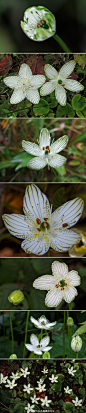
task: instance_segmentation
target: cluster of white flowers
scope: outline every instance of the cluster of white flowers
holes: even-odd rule
[[[13,89],[14,87],[14,90],[10,99],[10,103],[12,104],[16,104],[20,102],[26,98],[32,103],[34,104],[38,104],[40,100],[40,95],[45,96],[51,93],[55,90],[55,95],[56,99],[60,105],[65,106],[66,104],[67,99],[66,95],[66,91],[65,89],[75,92],[81,91],[85,88],[82,84],[77,81],[69,78],[69,77],[73,71],[76,63],[74,61],[70,61],[63,65],[59,72],[52,66],[48,64],[45,64],[44,71],[45,69],[45,75],[47,76],[41,75],[33,75],[31,70],[28,64],[23,63],[20,68],[17,76],[8,76],[4,79],[4,83],[9,87]],[[47,83],[46,81],[46,77],[51,80]],[[40,92],[40,94],[38,90],[41,86]]]

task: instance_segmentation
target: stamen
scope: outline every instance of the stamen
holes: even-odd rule
[[[41,224],[41,220],[38,218],[37,217],[36,221],[39,226]]]

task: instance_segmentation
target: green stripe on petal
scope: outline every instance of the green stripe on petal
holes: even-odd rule
[[[49,129],[44,128],[42,129],[41,130],[39,138],[39,143],[40,149],[43,149],[44,146],[46,149],[46,146],[50,146],[50,141],[51,139],[50,134],[48,130]],[[43,152],[42,153],[43,155]]]
[[[68,142],[68,136],[65,135],[63,136],[57,140],[52,144],[51,143],[50,151],[51,156],[52,155],[56,153],[58,153],[65,148]]]
[[[68,286],[68,287],[64,289],[64,300],[68,303],[70,303],[75,297],[76,296],[78,295],[76,288],[72,287],[73,286]]]
[[[56,84],[56,80],[55,82],[49,81],[51,82],[47,82],[41,87],[40,91],[40,95],[42,96],[46,96],[46,95],[51,93],[55,90]]]
[[[54,288],[54,291],[52,291],[48,292],[45,299],[45,305],[49,307],[56,307],[61,303],[62,299],[62,292],[60,288],[58,288],[57,290],[56,288],[56,292]]]
[[[55,280],[53,276],[49,275],[44,275],[40,277],[33,282],[33,287],[37,289],[44,290],[49,290],[53,288],[54,288],[55,284]]]
[[[46,217],[48,218],[48,220],[51,215],[50,207],[49,202],[45,194],[42,193],[39,188],[35,185],[28,185],[25,192],[24,200],[23,204],[24,208],[24,213],[25,211],[26,215],[30,215],[28,214],[30,213],[36,218],[34,219],[39,218],[42,222],[44,217]]]
[[[24,150],[30,154],[37,156],[35,155],[39,156],[38,155],[40,156],[42,153],[42,152],[37,144],[31,142],[25,141],[23,139],[22,144],[22,146]]]
[[[30,168],[34,169],[39,170],[45,167],[48,163],[46,158],[46,156],[43,160],[42,157],[35,157],[35,158],[28,162],[27,167]]]
[[[70,227],[76,224],[76,223],[80,218],[82,214],[84,206],[84,201],[80,198],[76,197],[78,198],[76,198],[72,200],[67,202],[57,209],[52,215],[52,220],[54,221],[58,220],[57,221],[58,224],[60,219],[61,220],[62,218],[62,225],[64,225],[66,223],[68,227]],[[61,229],[61,226],[60,227]]]
[[[68,90],[72,91],[77,92],[84,89],[84,86],[82,84],[75,80],[70,79],[66,79],[65,84],[65,88]]]
[[[54,168],[58,168],[63,165],[66,161],[67,159],[66,158],[62,156],[57,154],[58,155],[52,155],[52,157],[48,157],[48,162],[49,166],[53,167]]]
[[[65,263],[61,263],[58,261],[54,261],[52,264],[52,271],[53,275],[57,278],[57,281],[59,279],[60,281],[61,277],[63,277],[65,274],[67,277],[68,273],[68,267]]]
[[[28,232],[29,228],[28,229],[29,220],[27,221],[24,215],[16,214],[9,214],[11,215],[7,214],[6,216],[6,214],[2,216],[2,218],[6,227],[10,233],[16,237],[20,238],[24,238],[28,236]]]
[[[50,79],[51,79],[51,80],[55,78],[56,80],[58,77],[58,73],[56,69],[51,65],[49,64],[45,64],[44,68],[46,76]]]
[[[68,280],[70,284],[70,285],[74,286],[72,285],[76,286],[80,285],[81,281],[80,283],[80,276],[79,276],[77,271],[72,270],[72,271],[69,272],[68,276]]]
[[[70,230],[70,231],[65,229],[64,231],[62,230],[63,231],[58,231],[57,235],[55,236],[57,237],[52,237],[51,240],[51,247],[55,250],[59,252],[63,252],[61,251],[67,252],[70,247],[74,244],[79,242],[81,240],[80,235],[75,232]]]
[[[58,84],[55,89],[55,96],[57,101],[58,99],[58,103],[63,106],[67,105],[66,104],[66,92],[63,86],[62,86]]]
[[[26,240],[22,242],[21,246],[24,250],[24,251],[28,253],[32,253],[36,255],[44,255],[48,250],[50,246],[49,238],[47,236],[43,238],[43,240],[38,239],[38,237],[35,237],[32,233],[31,236],[30,240],[28,239],[24,239]]]
[[[70,61],[68,62],[62,66],[62,67],[59,72],[59,80],[61,76],[61,78],[66,78],[72,73],[74,69],[76,64],[75,61]]]

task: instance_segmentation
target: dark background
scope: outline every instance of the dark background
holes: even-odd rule
[[[28,52],[26,53],[33,52],[52,52],[50,53],[62,51],[61,48],[56,41],[52,38],[43,42],[34,42],[27,37],[23,32],[20,26],[20,22],[23,18],[24,13],[27,8],[40,5],[47,7],[54,14],[56,18],[57,27],[56,31],[59,36],[64,40],[72,52],[86,52],[86,0],[46,0],[35,1],[29,0],[0,0],[0,52]]]

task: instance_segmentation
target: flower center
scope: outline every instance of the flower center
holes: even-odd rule
[[[40,228],[41,231],[46,231],[46,229],[49,230],[50,228],[50,227],[49,223],[44,221],[44,222],[41,223]]]
[[[58,81],[58,84],[62,84],[62,80],[60,78]]]
[[[66,284],[64,279],[62,279],[59,283],[55,285],[56,288],[61,287],[61,290],[64,290],[64,287],[67,287],[67,282]]]
[[[47,324],[43,321],[41,321],[41,325],[45,325],[44,326]]]
[[[47,146],[42,148],[44,152],[45,149],[45,155],[49,155],[47,154],[50,153],[50,148],[51,147]]]
[[[41,27],[47,30],[48,28],[49,30],[49,27],[44,19],[42,19],[41,18],[40,23],[37,24],[37,28],[40,28]]]

